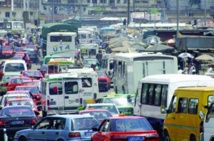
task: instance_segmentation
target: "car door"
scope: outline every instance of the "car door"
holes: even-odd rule
[[[52,118],[49,117],[47,118],[42,119],[39,123],[35,125],[33,129],[29,132],[28,137],[28,139],[33,141],[36,140],[42,141],[46,141],[46,135],[47,129],[51,127],[52,126],[51,122],[52,124],[51,120],[52,122]]]
[[[65,119],[63,118],[53,118],[55,117],[52,118],[53,122],[53,126],[47,129],[46,134],[46,140],[50,141],[54,141],[58,138],[60,134],[63,130],[65,126]]]
[[[102,141],[107,139],[107,133],[109,130],[109,122],[110,124],[109,120],[104,120],[100,126],[98,130],[100,131],[95,134],[97,135],[93,137],[96,137],[94,139],[98,141]]]

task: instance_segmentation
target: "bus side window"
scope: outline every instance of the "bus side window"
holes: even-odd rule
[[[122,73],[122,62],[118,62],[118,72],[117,70],[118,74],[118,77],[121,77]]]
[[[160,102],[161,98],[161,90],[162,86],[160,85],[156,85],[154,93],[154,105],[159,106],[160,106],[161,100]]]
[[[154,84],[150,84],[149,88],[149,92],[148,90],[149,94],[148,103],[149,105],[153,105],[154,101],[154,87],[155,89]]]
[[[199,100],[195,98],[190,98],[189,100],[188,113],[191,114],[197,114],[198,106],[198,104]]]
[[[161,105],[165,105],[163,106],[167,107],[167,97],[168,89],[168,85],[164,85],[162,86],[161,99]]]
[[[144,84],[146,83],[142,84],[142,88],[141,93],[142,96],[141,97],[142,104],[147,104],[148,100],[148,88],[149,84]]]
[[[179,98],[178,109],[178,113],[186,113],[187,111],[187,98]]]
[[[167,113],[171,113],[175,112],[176,108],[177,96],[173,96],[173,97],[169,106]]]

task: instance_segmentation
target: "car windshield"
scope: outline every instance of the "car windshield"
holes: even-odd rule
[[[86,117],[84,118],[75,118],[73,121],[73,130],[89,130],[93,128],[91,127],[98,126],[100,124],[97,120],[91,117]]]
[[[33,85],[38,87],[39,89],[41,82],[23,82],[23,86]]]
[[[90,111],[88,112],[82,112],[81,115],[88,115],[93,116],[98,120],[103,120],[109,117],[113,117],[112,116],[109,112],[100,111],[96,111],[92,112],[94,111]]]
[[[14,84],[20,84],[25,80],[30,80],[30,78],[15,78],[11,80],[11,83]]]
[[[113,103],[117,106],[131,106],[131,103],[129,103],[127,98],[126,97],[114,98],[116,97],[112,98],[106,98],[104,99],[104,103]]]
[[[8,83],[12,77],[15,77],[17,75],[4,75],[2,79],[3,82]]]
[[[40,71],[25,71],[23,72],[24,76],[41,76],[41,75]]]
[[[93,64],[96,65],[97,61],[96,59],[91,59],[89,60],[85,59],[84,62],[85,65],[89,65]]]
[[[94,106],[91,105],[87,108],[90,109],[102,109],[107,110],[113,114],[119,114],[118,111],[114,105],[92,105]]]
[[[19,47],[15,47],[14,51],[17,52],[23,52],[24,50],[24,48]]]
[[[8,72],[20,72],[24,70],[25,68],[24,69],[24,64],[22,63],[6,63],[5,67],[5,71]]]
[[[13,49],[9,47],[8,47],[3,47],[2,50],[4,51],[8,51]]]
[[[34,49],[34,46],[26,46],[27,49]]]
[[[146,119],[142,118],[131,118],[129,119],[118,119],[112,120],[111,129],[111,131],[127,131],[125,132],[132,131],[140,131],[153,130],[153,129]]]
[[[13,101],[8,101],[6,105],[7,106],[21,106],[19,105],[24,106],[24,105],[27,106],[31,106],[29,107],[34,108],[35,107],[33,101],[29,100],[15,100]]]
[[[29,91],[33,94],[39,94],[39,89],[38,91],[37,87],[16,87],[15,90],[24,90]]]
[[[106,76],[105,72],[99,71],[97,72],[98,76]]]
[[[35,115],[31,108],[29,107],[22,107],[16,106],[18,107],[9,107],[2,109],[1,113],[0,114],[2,116],[16,117],[17,116],[35,116]]]

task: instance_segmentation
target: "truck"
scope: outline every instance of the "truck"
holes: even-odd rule
[[[42,30],[42,34],[41,34],[43,39],[42,48],[42,52],[43,56],[49,55],[47,53],[47,38],[49,33],[54,32],[76,32],[77,35],[78,28],[75,26],[70,24],[64,23],[49,23],[44,25],[43,24]],[[78,38],[74,39],[77,40],[77,39]]]

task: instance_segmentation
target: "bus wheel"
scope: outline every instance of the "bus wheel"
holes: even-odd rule
[[[164,140],[162,141],[171,141],[169,135],[167,131],[164,131],[164,138],[163,136]]]
[[[196,139],[195,135],[191,135],[190,137],[190,141],[196,141]]]

